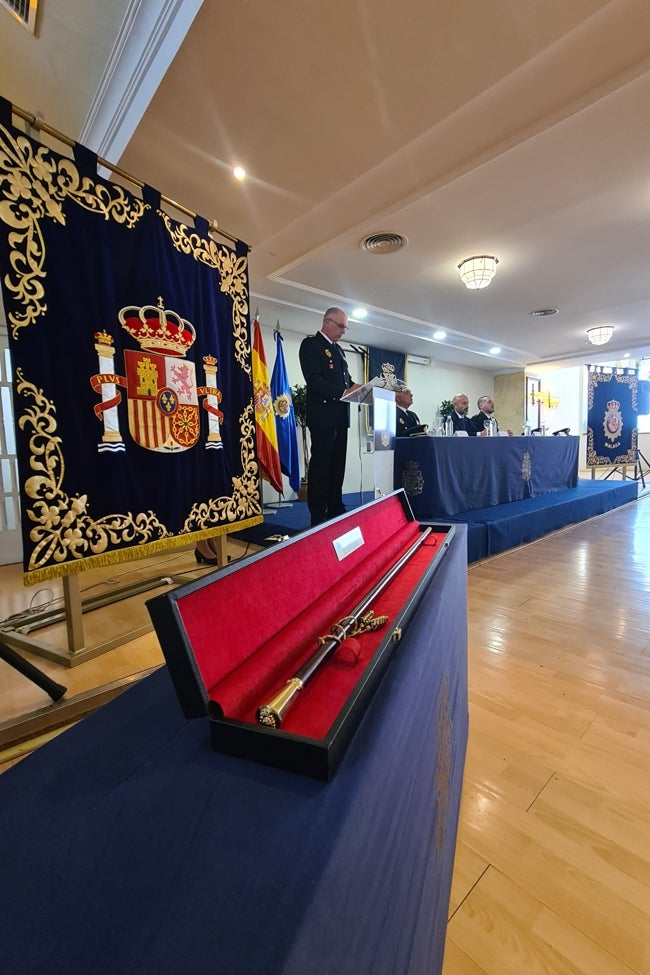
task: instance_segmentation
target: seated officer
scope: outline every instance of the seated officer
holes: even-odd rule
[[[479,412],[472,417],[471,421],[478,435],[486,435],[485,423],[491,419],[495,421],[497,433],[499,429],[498,424],[494,415],[494,403],[493,398],[487,395],[480,396],[477,403]],[[507,430],[508,435],[512,436],[512,430]]]
[[[477,432],[471,420],[467,415],[469,406],[469,400],[466,394],[458,394],[453,397],[452,402],[453,410],[450,415],[452,420],[454,434],[460,431],[465,432],[470,436],[476,436]]]
[[[412,430],[420,426],[420,421],[418,415],[410,409],[413,402],[413,395],[411,390],[407,387],[401,387],[399,391],[395,393],[396,419],[396,436],[408,436]]]

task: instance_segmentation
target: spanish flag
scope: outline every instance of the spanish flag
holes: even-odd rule
[[[282,346],[283,341],[278,324],[274,334],[276,345],[276,358],[271,377],[271,393],[274,407],[280,464],[282,472],[288,477],[291,488],[298,494],[301,481],[297,434],[295,414]]]
[[[269,376],[260,326],[256,317],[253,326],[252,371],[257,447],[257,457],[262,477],[269,482],[278,493],[283,494],[283,486],[273,405]]]

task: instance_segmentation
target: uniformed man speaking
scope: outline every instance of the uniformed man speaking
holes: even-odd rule
[[[321,331],[302,340],[299,352],[300,363],[307,389],[306,406],[306,422],[311,436],[311,453],[308,472],[308,503],[312,527],[343,513],[342,489],[345,471],[349,417],[349,404],[340,402],[342,394],[359,388],[359,384],[351,382],[347,361],[338,344],[348,328],[348,317],[339,307],[331,307],[324,313]]]

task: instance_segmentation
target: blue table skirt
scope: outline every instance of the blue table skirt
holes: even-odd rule
[[[416,518],[423,520],[453,516],[461,512],[517,501],[575,487],[578,476],[579,437],[424,437],[396,438],[395,445],[394,486],[405,490]]]
[[[332,782],[326,783],[219,754],[210,749],[207,719],[185,720],[165,667],[0,776],[1,960],[2,975],[123,975],[260,975],[437,975],[441,971],[467,733],[467,635],[465,526],[457,526],[455,539],[411,621]]]

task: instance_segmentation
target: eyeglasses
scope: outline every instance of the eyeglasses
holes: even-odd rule
[[[331,318],[326,319],[336,326],[344,331],[347,331],[348,327],[347,325],[337,321]]]

